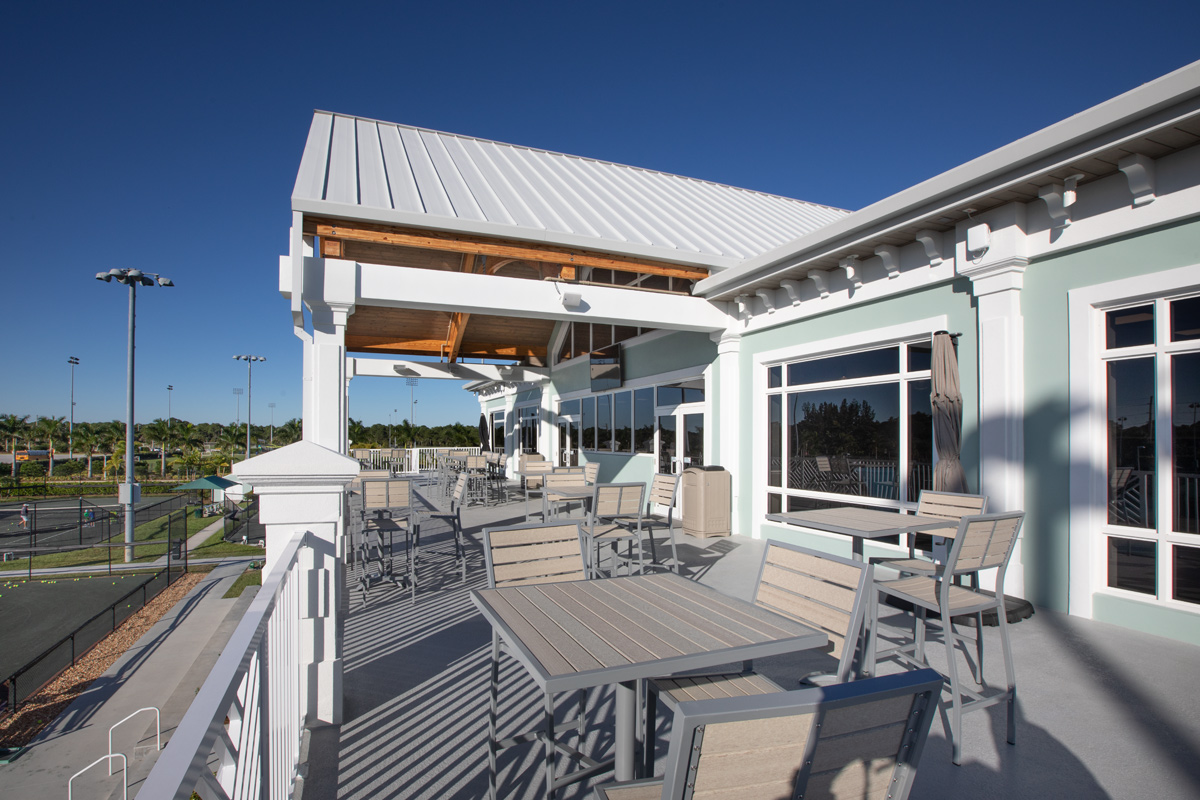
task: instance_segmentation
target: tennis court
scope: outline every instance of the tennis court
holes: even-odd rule
[[[4,644],[0,649],[0,681],[53,645],[98,612],[149,580],[153,573],[122,575],[60,578],[52,580],[0,580],[0,631]]]

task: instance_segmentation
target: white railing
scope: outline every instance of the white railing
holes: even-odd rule
[[[290,798],[298,764],[303,726],[303,668],[300,650],[300,624],[307,602],[301,553],[308,548],[305,532],[297,532],[289,541],[194,700],[136,797],[146,800],[188,800],[194,792],[204,798]]]
[[[424,447],[371,449],[355,448],[350,451],[350,455],[361,463],[365,469],[389,469],[397,473],[414,473],[437,469],[437,456],[447,454],[452,451],[470,454],[479,454],[482,448],[476,447]]]

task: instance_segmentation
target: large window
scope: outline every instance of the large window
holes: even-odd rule
[[[897,507],[915,501],[922,489],[931,488],[933,460],[930,369],[931,345],[927,339],[817,358],[767,365],[766,403],[768,511],[791,510],[847,503],[847,496],[864,505]]]
[[[538,453],[538,429],[539,415],[537,406],[527,406],[519,409],[520,441],[520,453]]]
[[[579,414],[579,445],[583,450],[635,454],[654,454],[655,448],[656,403],[661,407],[673,407],[686,402],[703,402],[704,392],[702,387],[675,385],[665,385],[612,392],[561,402],[559,409],[560,416]],[[697,453],[700,445],[696,442]]]
[[[505,416],[504,412],[493,412],[491,415],[491,450],[494,452],[505,452],[505,431],[504,422]]]
[[[558,352],[558,361],[561,362],[579,356],[597,352],[616,343],[622,342],[647,332],[652,329],[606,324],[598,324],[582,322],[572,322],[564,332],[562,342]]]
[[[1105,538],[1104,579],[1107,587],[1167,601],[1200,604],[1200,429],[1196,418],[1200,405],[1200,296],[1161,299],[1105,310],[1102,352],[1107,430],[1107,500]]]

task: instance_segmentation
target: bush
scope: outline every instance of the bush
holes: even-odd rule
[[[76,459],[73,459],[61,462],[56,462],[54,472],[56,477],[64,477],[78,475],[85,473],[87,468],[85,460]]]
[[[47,471],[47,463],[40,461],[26,461],[21,464],[19,468],[19,476],[26,477],[39,478],[45,476]]]

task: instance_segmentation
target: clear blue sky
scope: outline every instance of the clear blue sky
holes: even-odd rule
[[[626,163],[856,209],[1200,58],[1200,4],[1184,2],[843,3],[643,2],[567,3],[17,3],[7,7],[1,63],[5,94],[0,139],[0,304],[5,334],[0,352],[0,413],[68,415],[70,355],[82,359],[76,373],[76,420],[104,420],[124,417],[127,289],[93,280],[94,272],[125,266],[164,273],[177,287],[139,291],[138,422],[167,415],[167,384],[174,384],[173,414],[194,421],[232,422],[246,371],[236,352],[268,357],[254,372],[254,420],[265,423],[272,401],[276,423],[300,414],[300,346],[277,288],[277,257],[287,249],[290,195],[313,109],[320,108]],[[416,390],[418,424],[475,423],[479,407],[458,385],[423,382]],[[408,390],[403,381],[355,379],[350,414],[369,423],[408,416]]]

